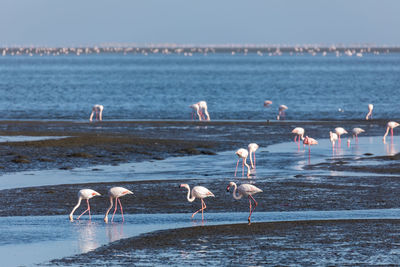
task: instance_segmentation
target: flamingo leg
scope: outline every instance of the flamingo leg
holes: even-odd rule
[[[90,209],[89,200],[87,199],[88,210],[87,208],[77,219],[77,220],[81,219],[79,218],[88,211],[89,211],[89,218],[91,219],[90,213]]]
[[[393,138],[393,128],[391,128],[391,138]]]
[[[251,222],[251,216],[253,212],[258,204],[256,200],[250,195],[249,196],[249,203],[250,213],[248,219],[249,225]],[[253,200],[254,204],[254,206],[252,210],[251,200]]]
[[[294,141],[296,144],[297,140],[296,142],[297,138],[297,134],[294,138]]]
[[[244,175],[244,159],[242,159],[242,178]]]
[[[115,201],[115,207],[112,218],[111,222],[113,222],[113,219],[116,212],[118,206],[117,202],[118,198],[116,198]]]
[[[201,201],[202,208],[193,213],[191,217],[193,218],[195,214],[196,214],[201,211],[202,211],[202,221],[203,219],[203,211],[206,207],[205,203],[202,198]],[[204,202],[204,207],[203,205]]]
[[[256,169],[256,156],[254,151],[254,169]]]
[[[118,204],[119,202],[122,217],[122,221],[124,222],[123,210],[122,205],[120,201],[120,199],[118,199]]]
[[[236,166],[235,172],[234,176],[236,177],[237,170],[239,162],[240,159],[238,159]]]

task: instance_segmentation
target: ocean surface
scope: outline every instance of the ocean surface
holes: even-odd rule
[[[0,120],[8,119],[27,120],[88,120],[93,104],[104,104],[103,120],[191,120],[190,104],[203,100],[207,101],[211,120],[256,120],[275,119],[279,104],[287,104],[286,120],[341,120],[364,119],[370,102],[374,104],[374,119],[400,118],[400,93],[400,54],[396,53],[375,55],[366,54],[362,57],[335,56],[334,54],[311,56],[312,55],[292,56],[285,54],[281,56],[233,55],[220,53],[206,55],[196,54],[192,56],[151,54],[147,56],[141,55],[104,54],[49,56],[0,56]],[[268,108],[263,107],[264,100],[270,100],[274,103]]]

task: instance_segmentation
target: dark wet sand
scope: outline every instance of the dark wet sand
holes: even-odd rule
[[[107,246],[101,247],[89,253],[52,261],[51,265],[77,265],[81,266],[90,265],[126,265],[168,265],[179,266],[186,265],[263,266],[267,264],[278,265],[299,265],[306,266],[321,265],[325,266],[330,265],[338,266],[397,265],[400,261],[400,244],[398,238],[398,233],[400,229],[400,220],[333,220],[331,221],[308,221],[286,222],[254,223],[250,226],[246,224],[194,227],[155,232],[115,242]]]

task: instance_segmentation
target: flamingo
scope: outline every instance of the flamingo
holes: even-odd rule
[[[239,158],[236,165],[235,174],[235,178],[236,176],[237,170],[240,159],[241,158],[243,162],[242,165],[242,177],[244,174],[244,165],[248,168],[247,177],[250,177],[250,168],[246,161],[247,161],[248,153],[248,151],[246,149],[242,148],[240,149],[238,149],[235,154],[239,157]]]
[[[298,136],[298,141],[300,144],[300,139],[303,140],[304,140],[304,134],[305,130],[304,129],[300,127],[297,127],[293,129],[292,132],[292,133],[296,134],[295,139],[294,137],[294,141],[295,143]]]
[[[366,116],[366,120],[372,119],[372,116],[373,106],[374,108],[373,104],[369,104],[368,107],[369,111]]]
[[[248,153],[250,154],[250,158],[251,166],[254,170],[255,169],[256,163],[256,159],[255,152],[259,147],[259,145],[255,143],[250,143],[248,146]],[[253,153],[254,160],[254,164],[253,165],[252,154]]]
[[[385,143],[385,139],[388,134],[390,128],[391,132],[391,137],[393,141],[393,129],[399,126],[400,124],[396,122],[392,121],[391,121],[387,123],[387,129],[385,135],[383,136],[383,140]]]
[[[330,140],[332,144],[332,149],[334,149],[335,142],[338,140],[338,136],[337,134],[330,131]]]
[[[247,196],[249,200],[249,207],[250,211],[248,219],[249,224],[251,224],[251,215],[252,213],[255,209],[258,204],[252,195],[257,194],[255,193],[263,192],[262,190],[253,185],[247,184],[243,184],[238,187],[237,187],[236,183],[232,182],[231,181],[227,187],[227,191],[229,192],[230,188],[234,186],[233,197],[234,199],[238,200],[242,198],[243,196]],[[251,199],[254,203],[254,208],[252,209]],[[236,194],[236,190],[240,191],[238,192],[240,193]]]
[[[285,110],[286,110],[289,108],[285,105],[280,105],[278,111],[279,111],[277,116],[277,120],[280,120],[280,118],[285,119]]]
[[[201,209],[200,209],[193,213],[191,217],[193,218],[195,214],[197,214],[200,210],[202,213],[202,220],[203,222],[204,218],[203,212],[205,208],[206,210],[206,205],[203,199],[207,197],[215,197],[215,195],[210,191],[206,188],[202,186],[196,186],[191,189],[193,190],[190,190],[190,188],[188,184],[182,184],[181,183],[180,188],[186,188],[188,191],[187,195],[187,199],[189,202],[193,202],[196,198],[199,198],[201,201],[201,205],[202,205]],[[190,194],[191,192],[191,196],[190,198]]]
[[[200,111],[200,115],[202,115],[204,120],[205,118],[203,114],[202,112],[204,109],[204,113],[207,117],[207,119],[205,120],[210,121],[210,117],[208,111],[208,109],[206,101],[201,101],[197,103],[199,105]]]
[[[193,104],[188,107],[192,108],[192,119],[193,121],[196,117],[196,113],[198,117],[201,122],[202,118],[202,117],[199,111],[200,111],[200,108],[198,104],[196,103],[197,104]]]
[[[269,100],[265,100],[267,101],[264,101],[264,107],[266,107],[266,108],[270,106],[273,102]]]
[[[128,194],[132,194],[134,193],[125,188],[121,187],[113,187],[109,189],[108,193],[110,201],[110,205],[106,212],[104,219],[105,222],[108,223],[108,215],[110,211],[113,206],[113,199],[115,199],[115,207],[112,218],[111,222],[113,222],[113,219],[117,209],[119,202],[122,217],[122,221],[124,221],[123,210],[121,202],[119,198]],[[118,204],[117,202],[118,200]]]
[[[82,199],[85,199],[87,203],[88,208],[77,218],[79,220],[82,215],[88,211],[89,213],[89,219],[91,219],[90,208],[89,199],[93,198],[95,196],[99,196],[101,195],[97,192],[91,189],[83,189],[78,192],[78,202],[76,206],[74,207],[69,216],[70,221],[72,222],[73,220],[73,215],[76,209],[80,206]]]
[[[95,112],[96,116],[96,120],[102,121],[102,113],[104,108],[103,105],[101,105],[97,104],[93,106],[91,115],[90,116],[90,121],[92,121],[94,114]]]
[[[309,162],[310,160],[310,151],[311,151],[310,149],[311,145],[316,145],[319,143],[316,140],[307,136],[306,136],[303,141],[304,146],[305,145],[308,145],[309,147]]]
[[[341,136],[342,134],[346,134],[348,133],[345,129],[341,127],[337,127],[336,129],[335,127],[335,131],[338,136],[338,141],[340,145],[341,142]]]
[[[354,137],[356,138],[356,142],[358,142],[358,134],[365,132],[366,131],[361,128],[353,128],[352,133],[353,131],[353,139]]]

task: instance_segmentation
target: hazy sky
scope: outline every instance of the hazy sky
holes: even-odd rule
[[[2,0],[0,11],[0,45],[89,45],[113,42],[144,44],[157,43],[200,44],[320,44],[344,44],[369,43],[381,45],[400,45],[400,0],[394,0],[312,0],[308,1],[292,0],[148,0],[137,1],[128,0]]]

